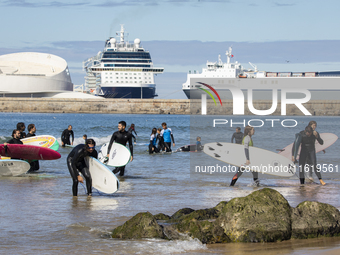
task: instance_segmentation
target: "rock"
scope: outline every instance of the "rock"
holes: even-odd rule
[[[131,239],[148,238],[166,238],[166,236],[164,235],[162,227],[158,224],[156,218],[152,214],[148,212],[139,213],[129,220],[122,225],[113,230],[112,235],[113,238]]]
[[[292,238],[308,238],[322,236],[330,236],[339,235],[340,231],[340,213],[338,209],[328,204],[317,202],[306,201],[301,203],[296,207],[292,211]]]
[[[219,217],[215,223],[219,225],[223,229],[225,234],[234,242],[270,242],[280,240],[288,240],[291,236],[291,208],[286,199],[278,192],[272,189],[266,188],[256,191],[245,197],[235,198],[228,202],[223,208]]]
[[[221,201],[221,202],[217,204],[214,208],[215,209],[216,209],[218,214],[219,214],[223,211],[222,210],[224,207],[228,202],[226,201]]]
[[[171,219],[171,217],[165,214],[161,213],[154,215],[155,219],[158,220],[167,220]]]
[[[189,214],[193,212],[194,210],[190,208],[184,208],[182,209],[181,209],[174,213],[171,217],[172,220],[177,220],[183,216]]]

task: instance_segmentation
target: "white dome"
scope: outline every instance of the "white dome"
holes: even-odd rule
[[[137,37],[134,41],[135,44],[140,44],[141,42],[142,41],[138,38]]]
[[[116,43],[116,39],[115,38],[111,38],[110,41],[111,44],[115,44]]]

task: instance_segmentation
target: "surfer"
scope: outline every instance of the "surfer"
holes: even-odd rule
[[[149,154],[156,153],[160,152],[159,151],[157,147],[156,148],[157,142],[157,129],[155,128],[153,128],[150,137],[149,150]]]
[[[15,128],[12,132],[12,139],[8,140],[7,143],[4,143],[5,147],[8,144],[23,144],[23,142],[19,139],[21,138],[21,134],[20,130],[16,129]]]
[[[300,184],[304,184],[305,180],[305,170],[313,170],[317,176],[321,184],[324,185],[326,184],[322,179],[320,171],[317,167],[316,155],[315,148],[315,139],[322,145],[323,141],[320,136],[311,126],[307,126],[304,130],[299,133],[295,135],[296,138],[293,145],[292,152],[292,160],[294,163],[300,146],[301,144],[301,148],[299,158],[299,172]],[[307,157],[309,157],[310,165],[307,162]]]
[[[242,134],[241,129],[242,128],[238,127],[236,128],[236,132],[234,132],[231,139],[231,143],[233,143],[234,138],[235,139],[235,143],[238,144],[242,144],[243,136],[243,132]]]
[[[126,126],[126,122],[124,121],[120,121],[118,124],[118,131],[114,132],[110,140],[107,153],[107,158],[109,158],[110,151],[113,143],[114,142],[118,143],[124,146],[126,146],[127,142],[129,143],[129,147],[131,155],[131,157],[130,161],[134,160],[133,159],[133,149],[132,138],[132,134],[128,132],[125,130]],[[125,168],[125,166],[121,166],[123,167],[117,167],[112,171],[115,175],[118,171],[120,176],[124,176]]]
[[[62,146],[65,147],[65,145],[73,145],[74,139],[74,133],[72,129],[72,125],[69,125],[68,128],[63,131],[61,137]],[[72,136],[72,143],[70,140],[70,136]]]
[[[250,165],[249,146],[253,146],[253,142],[252,137],[254,135],[255,131],[254,127],[252,127],[248,125],[248,126],[245,127],[243,141],[242,139],[242,143],[244,146],[245,154],[246,158],[246,162],[245,165]],[[234,186],[240,176],[242,175],[245,168],[243,167],[239,167],[237,172],[232,179],[230,186]],[[257,172],[253,171],[252,170],[253,179],[255,183],[257,186],[259,185],[258,174]]]
[[[167,127],[167,125],[164,121],[162,124],[163,130],[161,132],[160,136],[163,137],[164,141],[165,149],[166,152],[171,152],[171,139],[173,142],[173,146],[175,146],[175,143],[173,135],[171,129]]]
[[[20,139],[21,137],[21,139],[26,138],[26,133],[24,132],[26,127],[25,128],[25,124],[23,122],[19,122],[18,124],[17,122],[17,130],[19,130],[21,135]]]
[[[7,144],[23,144],[23,143],[20,139],[20,130],[15,129],[14,131],[13,129],[12,135],[12,139],[8,140],[5,144],[4,142],[4,146],[6,153],[7,156]],[[14,159],[20,159],[18,158],[11,158]]]
[[[27,171],[29,172],[33,172],[39,170],[40,167],[39,162],[40,161],[37,160],[29,162],[30,166],[31,166],[29,170]],[[36,136],[35,131],[36,133],[36,129],[35,124],[29,124],[27,128],[28,132],[27,136],[26,136],[27,138],[30,137]]]
[[[92,139],[87,139],[85,144],[80,144],[73,148],[69,154],[67,158],[67,165],[71,176],[73,180],[73,184],[72,188],[73,196],[77,196],[78,186],[79,182],[83,183],[84,181],[80,173],[85,177],[88,197],[92,195],[92,179],[88,168],[85,162],[85,157],[90,156],[96,158],[98,157],[98,153],[95,149],[96,142]]]
[[[312,121],[309,122],[308,126],[310,126],[313,130],[313,137],[314,135],[316,140],[316,137],[320,137],[319,133],[315,130],[317,126],[317,122],[312,120]],[[308,180],[312,182],[314,181],[313,177],[313,173],[310,169],[309,167],[308,171],[306,171],[306,176],[307,180]],[[312,163],[308,155],[307,154],[306,165],[307,163],[310,167],[312,165]],[[325,151],[324,152],[325,154]]]
[[[159,152],[162,151],[166,150],[165,149],[165,146],[163,137],[161,135],[162,128],[158,128],[157,131],[157,137],[158,143],[157,148]]]
[[[85,133],[83,136],[83,138],[85,142],[86,145],[87,136]]]
[[[135,129],[135,124],[132,123],[127,132],[129,132],[133,138],[134,140],[135,145],[136,143],[136,138],[132,133],[134,132],[136,136],[138,136]]]
[[[203,147],[201,143],[201,137],[197,137],[196,140],[196,147],[195,152],[200,151],[202,151]]]

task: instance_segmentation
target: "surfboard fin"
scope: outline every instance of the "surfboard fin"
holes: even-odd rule
[[[208,146],[209,150],[216,150],[213,148]]]
[[[214,152],[215,157],[221,157],[221,156],[215,153]]]
[[[224,146],[220,143],[217,143],[218,146]]]

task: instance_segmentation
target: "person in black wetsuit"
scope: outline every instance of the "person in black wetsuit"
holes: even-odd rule
[[[65,147],[65,145],[73,145],[74,139],[74,133],[72,129],[72,127],[73,126],[69,125],[67,130],[66,128],[62,133],[61,138],[62,146]],[[70,136],[72,136],[72,143],[70,140]]]
[[[164,139],[161,135],[162,128],[158,128],[157,131],[157,137],[156,135],[158,142],[157,148],[159,152],[162,151],[166,150],[165,149],[165,146]]]
[[[85,157],[90,156],[97,158],[98,154],[95,148],[95,141],[92,139],[87,139],[85,144],[80,144],[73,148],[69,154],[67,158],[67,165],[71,176],[73,180],[73,184],[72,188],[73,196],[77,196],[78,186],[79,182],[83,183],[83,179],[80,175],[80,171],[85,178],[88,196],[92,196],[92,179],[88,168],[85,162]]]
[[[36,126],[33,124],[29,124],[27,128],[28,132],[28,133],[26,137],[26,138],[36,136],[35,131],[36,133]],[[29,172],[33,172],[39,170],[40,167],[39,162],[38,160],[34,160],[36,161],[29,162],[31,167],[30,168],[28,171]]]
[[[235,143],[238,144],[242,144],[243,137],[243,133],[241,132],[241,128],[239,127],[237,127],[236,130],[235,134],[234,132],[231,139],[231,143],[233,143],[234,138],[235,139]]]
[[[21,137],[21,139],[26,138],[26,133],[24,132],[26,127],[25,128],[25,124],[23,122],[19,122],[18,124],[17,122],[17,130],[19,130],[21,135],[20,139]]]
[[[315,139],[322,145],[323,141],[318,133],[314,133],[311,126],[307,126],[304,130],[299,133],[295,135],[296,138],[293,145],[292,152],[292,161],[295,162],[295,155],[296,155],[300,145],[301,145],[301,149],[299,157],[299,170],[300,184],[304,184],[305,180],[305,170],[314,171],[322,185],[326,184],[322,179],[320,171],[317,167],[316,155],[315,148]],[[307,157],[309,157],[310,165],[307,164]]]
[[[134,140],[135,145],[136,143],[136,138],[133,134],[133,131],[137,137],[138,136],[135,129],[135,124],[132,123],[127,132],[129,132],[132,136]]]
[[[14,131],[13,129],[12,135],[12,139],[8,140],[6,143],[4,143],[5,150],[7,150],[7,144],[23,144],[23,143],[20,139],[20,130],[15,129]],[[14,159],[20,159],[18,158],[11,158]]]
[[[107,158],[108,158],[110,153],[113,142],[119,143],[120,144],[124,146],[126,146],[127,142],[129,143],[129,147],[131,155],[131,157],[130,161],[134,160],[133,159],[133,149],[132,138],[132,134],[128,132],[125,130],[126,126],[126,122],[124,121],[120,121],[118,125],[118,131],[114,132],[110,140],[109,147],[108,145]],[[112,171],[115,175],[118,171],[120,176],[124,176],[125,168],[125,166],[121,166],[123,167],[117,167]]]

